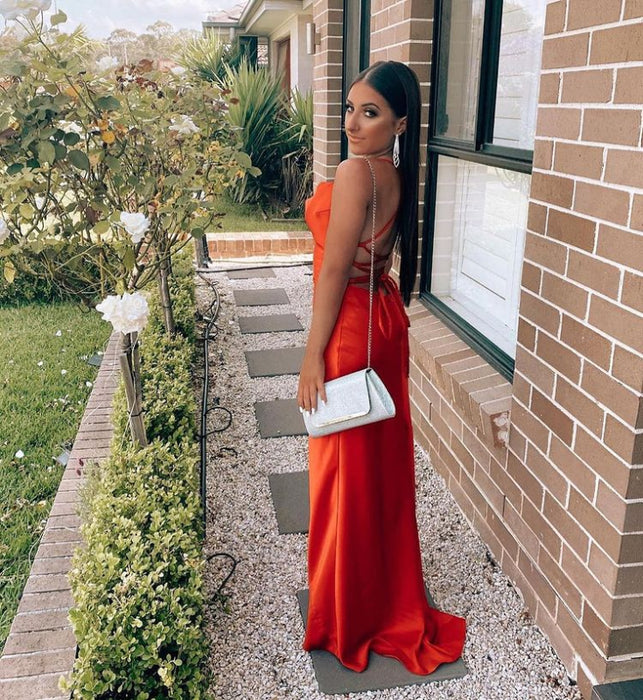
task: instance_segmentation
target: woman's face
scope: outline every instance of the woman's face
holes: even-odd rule
[[[406,117],[398,118],[382,95],[364,81],[360,81],[351,87],[346,101],[345,124],[345,131],[348,139],[350,152],[356,156],[379,155],[389,152],[392,148],[395,134],[404,132],[406,122]]]

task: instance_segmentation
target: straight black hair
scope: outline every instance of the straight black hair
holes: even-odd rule
[[[395,244],[400,255],[400,289],[405,305],[409,305],[417,273],[418,237],[419,139],[421,101],[419,84],[416,74],[405,64],[395,61],[381,61],[373,64],[359,74],[352,84],[364,81],[385,99],[398,119],[405,116],[407,120],[405,132],[400,135],[400,169],[402,177],[402,194],[396,222]]]

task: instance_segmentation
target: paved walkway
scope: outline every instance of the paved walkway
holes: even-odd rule
[[[212,397],[233,412],[232,427],[209,438],[207,550],[229,552],[240,562],[226,589],[225,606],[215,602],[209,609],[208,630],[212,643],[211,667],[215,676],[215,696],[221,700],[314,700],[325,697],[323,671],[313,656],[302,651],[303,625],[296,594],[306,588],[306,536],[302,521],[302,499],[305,492],[306,439],[297,428],[298,413],[292,411],[296,386],[295,361],[305,341],[305,330],[240,332],[270,323],[271,316],[295,315],[308,328],[312,286],[308,267],[276,268],[274,277],[231,279],[224,273],[212,274],[222,298],[218,337],[211,347]],[[379,676],[376,685],[363,685],[368,672],[341,678],[343,697],[400,700],[417,698],[495,700],[579,700],[578,690],[570,684],[562,664],[525,611],[517,591],[490,558],[484,545],[466,522],[439,476],[431,469],[426,453],[416,448],[417,513],[426,583],[439,607],[468,618],[468,637],[463,658],[468,671],[464,677],[432,683],[433,678],[413,679],[387,678],[393,688],[378,690],[388,680]],[[281,505],[296,523],[289,529],[278,519],[273,500],[277,480],[286,484]],[[206,574],[210,589],[214,591],[227,572],[225,559],[215,559]],[[274,304],[261,303],[259,296],[247,307],[248,296],[239,291],[284,289],[285,297],[271,292]],[[257,415],[267,404],[273,405],[272,421],[282,428],[268,430],[257,424]],[[211,300],[211,291],[203,283],[198,293],[203,309]],[[211,416],[212,427],[216,427],[216,414]]]

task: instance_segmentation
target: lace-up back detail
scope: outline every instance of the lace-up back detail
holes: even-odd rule
[[[318,185],[313,196],[306,201],[305,218],[313,236],[314,241],[313,270],[313,281],[317,280],[321,267],[326,236],[330,215],[333,181],[325,181]],[[356,257],[351,264],[353,270],[364,274],[350,275],[348,284],[368,285],[370,274],[370,249],[371,239],[369,230],[369,235],[367,239],[359,242]],[[374,256],[375,268],[375,285],[385,270],[387,261],[391,252],[391,245],[387,246],[386,252],[382,252],[381,246],[377,244],[392,229],[397,215],[397,210],[375,235],[376,247]],[[359,248],[367,252],[363,260],[358,260],[357,256],[361,257]]]

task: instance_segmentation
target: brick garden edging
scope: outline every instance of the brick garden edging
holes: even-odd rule
[[[120,333],[113,333],[108,342],[98,374],[84,412],[77,435],[32,566],[21,600],[0,660],[0,699],[5,700],[68,700],[69,696],[57,687],[60,675],[71,672],[76,652],[76,641],[67,615],[73,603],[67,574],[70,570],[73,550],[82,543],[79,530],[80,520],[76,512],[79,499],[79,488],[83,481],[83,471],[80,467],[89,460],[102,460],[108,457],[113,431],[111,420],[113,396],[119,380],[120,368],[118,357],[120,349]]]
[[[311,233],[307,230],[300,231],[270,231],[248,232],[226,232],[208,233],[206,237],[210,258],[214,260],[235,257],[245,257],[271,255],[285,255],[308,254],[313,253],[313,241]]]

